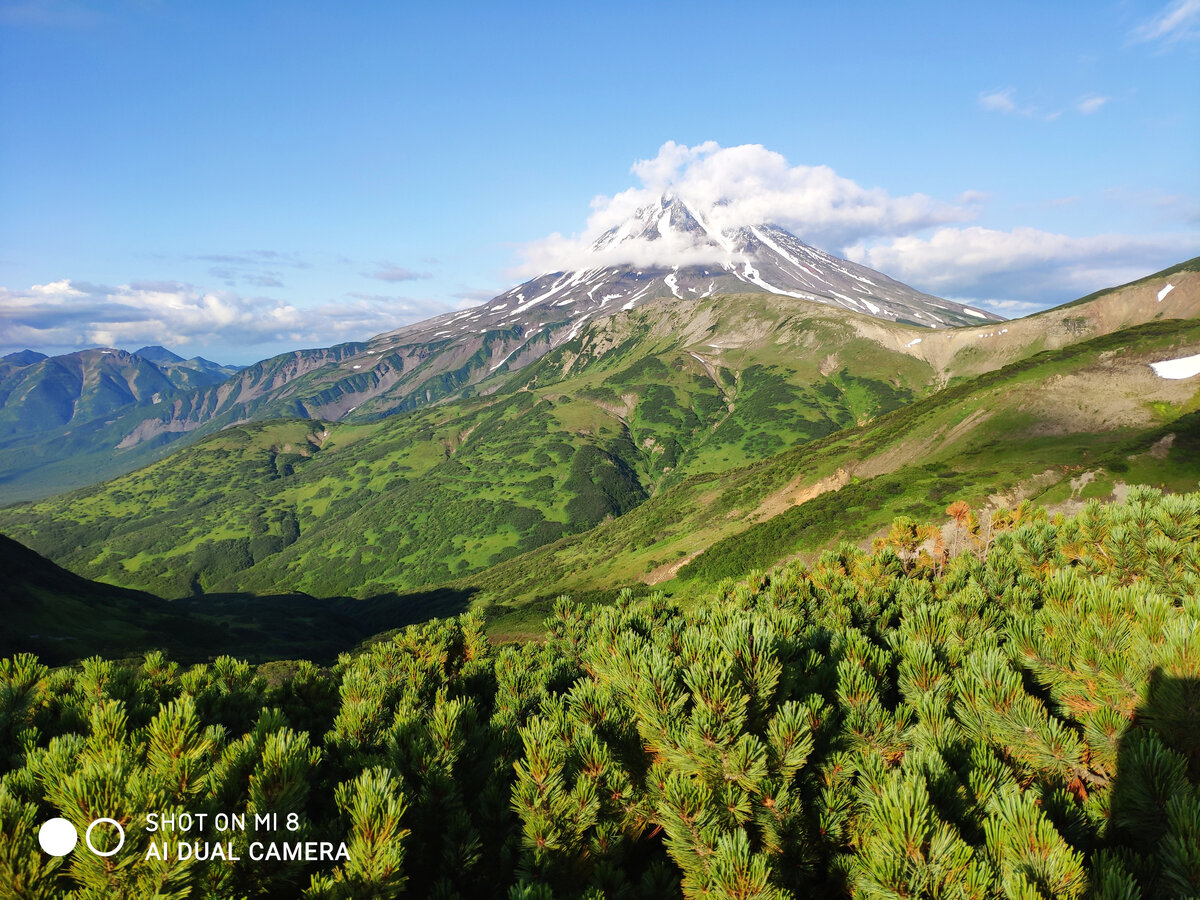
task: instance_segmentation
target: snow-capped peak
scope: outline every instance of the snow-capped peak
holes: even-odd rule
[[[426,322],[440,339],[509,330],[526,341],[541,333],[539,354],[578,333],[583,323],[663,297],[685,302],[721,294],[762,293],[841,308],[863,315],[933,328],[980,324],[981,313],[953,302],[925,294],[873,270],[808,245],[782,227],[769,223],[731,223],[727,210],[720,205],[705,207],[674,194],[663,194],[596,238],[573,270],[542,273],[481,306]]]

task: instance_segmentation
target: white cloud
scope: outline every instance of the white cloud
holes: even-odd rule
[[[1169,43],[1197,38],[1200,34],[1200,0],[1176,0],[1165,8],[1154,18],[1135,29],[1132,38],[1138,42],[1149,42],[1162,39]]]
[[[1105,96],[1090,95],[1081,99],[1077,104],[1076,108],[1081,114],[1088,115],[1098,112],[1112,98]]]
[[[31,287],[29,293],[34,296],[49,297],[74,297],[83,296],[84,292],[74,288],[69,280],[64,279],[43,285],[35,285]]]
[[[1009,113],[1019,111],[1014,99],[1015,89],[1009,88],[1004,90],[982,93],[979,97],[979,105],[985,110]]]
[[[1015,303],[1031,303],[1041,306],[1064,301],[1100,288],[1128,281],[1198,254],[1200,237],[1180,234],[1143,237],[1109,234],[1078,238],[1025,227],[1006,232],[974,226],[965,228],[940,228],[927,238],[903,236],[878,246],[857,245],[846,249],[847,257],[919,288],[943,296],[974,298],[996,298]],[[992,301],[991,309],[1005,310]],[[970,302],[988,305],[983,299]]]
[[[361,273],[366,277],[389,282],[398,282],[427,279],[432,277],[431,273],[415,271],[404,267],[389,263],[379,263],[376,271],[369,273]]]
[[[958,203],[968,206],[978,206],[990,200],[992,195],[986,192],[975,190],[968,190],[962,192],[959,196]]]
[[[1026,102],[1018,102],[1016,89],[1011,87],[1001,90],[980,93],[977,104],[984,110],[1052,122],[1061,119],[1065,107],[1049,108]],[[1075,111],[1084,115],[1094,114],[1110,101],[1111,97],[1092,94],[1087,94],[1072,105]]]
[[[244,347],[282,343],[297,345],[326,345],[349,340],[360,340],[448,310],[445,304],[394,296],[353,295],[348,300],[304,307],[262,297],[244,297],[229,291],[214,291],[176,282],[148,282],[109,287],[62,279],[21,291],[0,287],[0,353],[27,347],[55,354],[98,345],[132,348],[149,343],[178,347],[191,346]]]
[[[297,269],[309,269],[313,265],[294,253],[269,250],[253,250],[237,253],[215,253],[196,255],[193,259],[217,264],[208,269],[208,274],[230,288],[240,283],[258,288],[283,287],[282,273],[277,268],[281,266]]]
[[[522,248],[524,262],[514,273],[515,277],[524,278],[547,272],[576,270],[604,266],[619,266],[650,267],[666,265],[718,265],[730,258],[728,254],[715,245],[698,245],[687,235],[676,233],[654,240],[628,240],[597,251],[592,249],[592,243],[603,231],[595,231],[590,224],[583,237],[570,238],[555,234]]]
[[[965,221],[973,217],[976,195],[967,193],[965,205],[945,203],[921,194],[894,196],[879,188],[865,188],[825,166],[790,165],[784,156],[755,143],[725,148],[711,141],[690,147],[668,141],[654,158],[636,161],[630,170],[642,184],[610,197],[597,197],[583,234],[569,238],[557,233],[524,247],[525,264],[516,273],[521,276],[617,262],[646,266],[668,260],[673,264],[720,262],[711,248],[697,248],[682,234],[654,241],[626,241],[598,256],[589,251],[594,240],[667,192],[681,197],[718,229],[764,223],[778,224],[816,245],[831,248],[870,237],[901,235],[939,224]]]

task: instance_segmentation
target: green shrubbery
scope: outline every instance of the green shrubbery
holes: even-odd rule
[[[1123,898],[1191,897],[1200,893],[1200,495],[1168,496],[1136,488],[1122,506],[1092,502],[1074,519],[1051,518],[1029,505],[981,523],[965,504],[953,504],[944,530],[900,519],[871,555],[844,544],[808,568],[795,564],[734,584],[693,609],[625,593],[611,606],[556,605],[545,642],[493,646],[472,616],[415,626],[324,671],[304,662],[267,679],[230,658],[184,670],[154,653],[134,667],[97,659],[51,671],[27,655],[0,662],[0,889],[19,897],[239,897],[782,898],[786,897]],[[299,812],[305,839],[346,841],[350,860],[318,864],[143,861],[146,811]],[[124,823],[128,846],[109,861],[78,851],[61,862],[37,850],[37,824],[57,814],[81,825],[102,814]]]

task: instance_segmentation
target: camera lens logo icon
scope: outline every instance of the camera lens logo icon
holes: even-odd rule
[[[106,857],[115,855],[124,846],[125,836],[123,828],[115,819],[101,817],[92,821],[85,832],[84,841],[88,849],[97,856]],[[77,844],[79,837],[76,827],[67,819],[59,817],[46,821],[39,830],[38,837],[39,843],[43,851],[50,855],[61,857],[71,853]],[[97,826],[110,826],[120,835],[116,847],[110,850],[100,850],[93,844],[92,835]]]

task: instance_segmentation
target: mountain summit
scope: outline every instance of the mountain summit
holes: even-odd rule
[[[590,318],[632,308],[642,302],[668,296],[699,299],[720,294],[763,292],[836,307],[879,318],[934,328],[1000,321],[1000,317],[915,290],[876,271],[812,247],[778,225],[767,223],[720,228],[720,208],[703,213],[683,198],[668,194],[638,209],[630,218],[596,238],[578,269],[543,273],[478,307],[443,316],[422,325],[437,324],[445,337],[520,325],[526,332],[569,320],[568,339]]]

